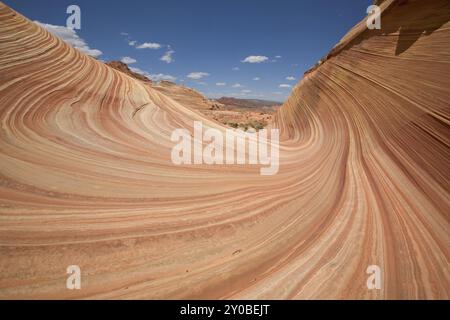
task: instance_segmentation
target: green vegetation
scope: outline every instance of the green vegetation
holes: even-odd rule
[[[249,128],[253,128],[257,131],[264,129],[267,125],[268,124],[264,121],[258,121],[254,120],[246,123],[239,123],[233,122],[223,123],[235,129],[236,129],[240,128],[245,131],[248,131]]]

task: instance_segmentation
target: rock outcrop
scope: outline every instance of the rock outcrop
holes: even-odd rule
[[[143,75],[135,72],[130,69],[128,65],[120,61],[110,61],[105,64],[121,72],[126,74],[131,77],[144,82],[145,83],[151,84],[152,82],[150,79]]]

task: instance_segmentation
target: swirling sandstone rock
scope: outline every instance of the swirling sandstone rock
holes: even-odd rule
[[[190,128],[201,116],[154,89],[86,56],[0,3],[0,298],[269,298],[448,299],[450,294],[449,249],[449,199],[450,3],[446,0],[410,1],[402,6],[392,3],[383,13],[381,31],[359,30],[348,35],[318,68],[308,73],[276,116],[275,123],[282,132],[279,175],[260,177],[258,168],[247,166],[172,166],[170,134],[176,128]],[[79,264],[82,272],[82,290],[66,290],[66,267]],[[367,266],[379,265],[382,271],[382,290],[367,290]],[[225,129],[204,118],[205,125]]]

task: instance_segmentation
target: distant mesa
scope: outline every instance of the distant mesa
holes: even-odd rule
[[[277,107],[282,105],[284,103],[274,101],[255,99],[241,99],[230,97],[222,97],[222,98],[215,100],[218,102],[224,105],[240,107],[245,108],[251,108],[272,107]]]

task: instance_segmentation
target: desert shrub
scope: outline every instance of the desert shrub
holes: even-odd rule
[[[264,129],[264,128],[266,125],[266,123],[259,121],[252,121],[248,124],[257,131]]]

